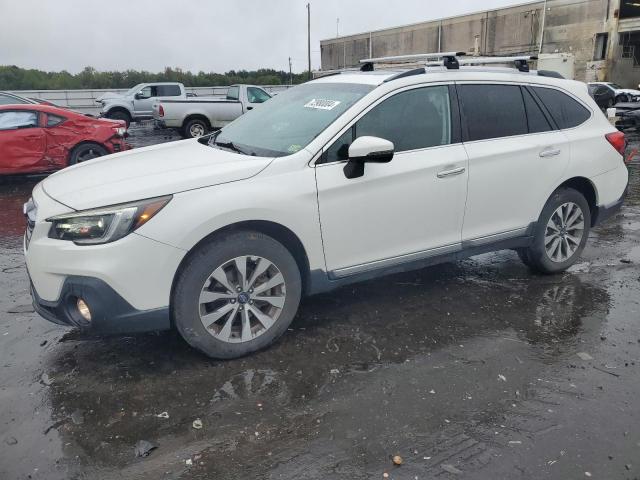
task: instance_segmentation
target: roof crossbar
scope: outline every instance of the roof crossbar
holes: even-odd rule
[[[516,69],[521,72],[530,72],[529,61],[533,61],[538,59],[538,56],[526,55],[521,56],[488,57],[467,57],[460,60],[460,65],[477,65],[513,63]]]
[[[464,56],[466,52],[436,52],[432,53],[426,53],[395,56],[372,58],[364,59],[360,60],[361,66],[360,71],[372,71],[375,64],[414,63],[429,62],[431,61],[442,60],[444,66],[448,69],[458,69],[459,67],[458,56]]]

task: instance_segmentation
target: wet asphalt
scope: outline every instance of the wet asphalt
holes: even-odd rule
[[[189,348],[175,332],[120,337],[84,338],[77,332],[48,323],[32,312],[21,246],[24,222],[20,208],[39,178],[13,178],[0,184],[0,479],[377,479],[511,479],[640,479],[640,161],[632,163],[629,198],[620,214],[592,232],[581,262],[569,272],[558,276],[535,276],[524,267],[513,252],[505,251],[363,283],[304,300],[289,332],[272,348],[238,361],[212,361]],[[177,138],[147,127],[133,127],[130,142],[136,146]],[[142,439],[156,446],[146,457],[136,457],[135,446]],[[393,466],[394,455],[402,457],[402,466]]]

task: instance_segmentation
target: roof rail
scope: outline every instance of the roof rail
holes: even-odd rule
[[[383,57],[363,59],[359,61],[362,65],[360,69],[362,71],[372,71],[374,68],[374,64],[378,64],[382,63],[386,64],[403,63],[416,63],[427,62],[435,60],[442,59],[442,64],[448,69],[455,69],[459,68],[459,64],[457,57],[465,55],[465,52],[435,52],[431,53],[413,54],[406,55]]]

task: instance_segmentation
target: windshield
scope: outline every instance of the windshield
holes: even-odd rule
[[[208,142],[210,146],[218,145],[250,155],[269,156],[283,156],[292,154],[304,148],[329,125],[360,99],[374,88],[370,85],[337,83],[309,83],[292,88],[270,99],[261,106],[244,115],[225,127]]]
[[[132,96],[140,90],[144,84],[137,84],[126,92],[124,95],[127,96]]]

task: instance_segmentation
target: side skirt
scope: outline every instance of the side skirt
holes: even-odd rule
[[[477,255],[496,251],[528,247],[532,244],[536,223],[532,222],[528,227],[510,232],[462,242],[457,250],[444,253],[438,253],[439,248],[433,250],[434,254],[430,255],[426,251],[424,256],[418,259],[413,259],[413,255],[400,257],[379,262],[372,263],[372,268],[365,271],[344,275],[350,268],[327,272],[323,270],[315,270],[310,273],[310,280],[307,294],[312,295],[325,292],[350,284],[369,280],[388,275],[422,269],[426,267],[438,264],[462,260]],[[384,264],[375,268],[376,263]]]

